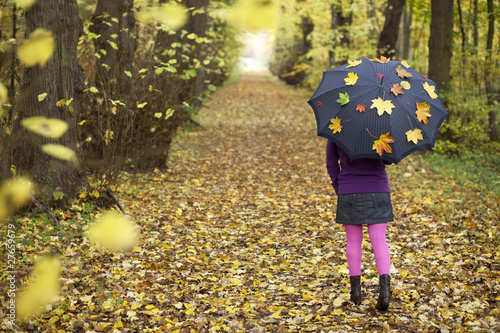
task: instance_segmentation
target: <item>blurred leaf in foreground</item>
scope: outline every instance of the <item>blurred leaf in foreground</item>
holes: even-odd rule
[[[16,305],[17,315],[20,320],[25,320],[30,316],[35,313],[38,308],[47,304],[57,297],[60,288],[59,281],[60,263],[58,258],[54,257],[44,257],[36,260],[34,270],[35,280],[31,282],[21,295],[17,298]]]
[[[111,251],[116,250],[120,250],[124,251],[133,249],[138,239],[138,232],[136,227],[132,220],[125,216],[115,212],[106,212],[91,226],[87,232],[88,237],[92,243],[99,245],[103,248]]]
[[[16,209],[20,207],[26,203],[31,197],[33,189],[33,184],[26,178],[16,178],[14,179],[10,179],[4,182],[0,188],[0,220],[5,218]]]
[[[275,6],[272,1],[266,0],[239,0],[229,12],[228,20],[234,27],[250,30],[257,30],[271,27],[275,24],[277,13]]]
[[[32,117],[24,119],[21,123],[24,127],[33,132],[49,138],[58,138],[62,136],[66,132],[68,128],[68,124],[64,121],[60,119],[56,118],[49,119],[45,117],[41,116],[39,117]]]
[[[54,144],[47,144],[42,146],[42,151],[50,155],[60,159],[69,161],[73,163],[75,167],[78,165],[78,160],[76,156],[76,153],[71,149],[62,145]]]
[[[27,40],[25,40],[23,44],[19,46],[18,51],[18,55],[20,59],[27,67],[31,67],[37,65],[43,67],[46,63],[51,57],[54,50],[54,38],[51,32],[47,30],[42,28],[38,28],[31,33]]]
[[[167,26],[172,29],[176,30],[180,28],[185,25],[188,19],[188,13],[186,7],[182,5],[173,3],[171,4],[166,4],[159,6],[149,7],[139,11],[137,14],[137,19],[144,23],[158,23],[163,24]]]

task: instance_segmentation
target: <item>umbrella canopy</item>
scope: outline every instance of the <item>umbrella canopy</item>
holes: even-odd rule
[[[308,102],[313,109],[316,116],[318,135],[330,139],[344,150],[351,159],[364,158],[380,158],[396,164],[406,156],[418,150],[433,147],[437,133],[442,123],[447,118],[447,113],[437,92],[436,84],[413,69],[404,61],[394,61],[381,57],[381,59],[360,58],[337,68],[324,72],[322,80],[314,94]]]

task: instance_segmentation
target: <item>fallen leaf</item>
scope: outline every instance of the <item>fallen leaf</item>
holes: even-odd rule
[[[417,109],[415,113],[416,113],[418,121],[422,122],[422,123],[426,124],[429,122],[428,117],[430,117],[431,116],[430,111],[430,106],[427,102],[423,102],[421,103],[416,103],[416,105]]]
[[[383,99],[379,97],[376,99],[372,100],[372,104],[370,108],[370,109],[375,108],[376,108],[379,116],[380,116],[385,112],[390,115],[392,113],[392,109],[395,108],[391,100],[383,100]]]
[[[381,157],[384,152],[388,153],[392,153],[392,149],[389,144],[394,142],[395,141],[393,137],[389,136],[389,132],[381,135],[379,139],[375,140],[372,149],[377,151],[377,152]]]
[[[342,130],[341,121],[342,120],[337,117],[336,118],[332,118],[331,121],[332,124],[329,125],[329,130],[330,128],[333,132],[331,133],[334,134],[339,132]]]

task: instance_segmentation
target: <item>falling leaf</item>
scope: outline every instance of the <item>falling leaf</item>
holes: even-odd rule
[[[381,56],[379,60],[379,58],[375,58],[371,60],[374,62],[381,63],[389,63],[390,59],[391,58],[387,58],[383,56]]]
[[[358,75],[352,72],[350,72],[349,74],[348,72],[348,77],[344,79],[346,85],[354,85],[357,81],[359,77],[358,76]]]
[[[415,130],[410,130],[406,132],[408,142],[413,141],[416,145],[418,141],[419,140],[423,140],[422,131],[419,129],[413,129]]]
[[[408,62],[404,60],[400,62],[402,63],[401,64],[407,68],[408,68],[412,67],[407,63]]]
[[[38,97],[38,101],[40,102],[44,100],[47,95],[47,93],[41,93],[43,94],[39,94]]]
[[[275,24],[277,17],[276,5],[271,1],[242,0],[238,0],[226,13],[226,18],[231,25],[238,28],[248,30],[258,30],[271,27]]]
[[[383,100],[383,99],[379,97],[376,99],[372,100],[372,105],[369,109],[376,108],[377,108],[378,115],[380,116],[385,112],[386,112],[390,115],[392,113],[392,109],[395,107],[392,102],[391,100]]]
[[[54,38],[51,32],[42,28],[38,28],[31,33],[28,38],[19,46],[18,51],[18,55],[20,59],[27,67],[31,67],[39,64],[42,68],[51,57],[54,50]]]
[[[76,156],[76,154],[73,150],[62,145],[54,144],[46,144],[41,147],[43,152],[57,158],[64,160],[71,161],[76,167],[78,164],[78,160]]]
[[[342,120],[337,117],[336,118],[332,118],[331,121],[332,124],[329,125],[329,129],[330,129],[334,132],[331,134],[334,134],[339,132],[342,130],[341,121]]]
[[[430,105],[426,102],[425,101],[421,103],[416,103],[416,105],[417,109],[415,113],[416,113],[418,121],[422,122],[422,123],[426,124],[429,122],[428,117],[430,117],[431,116],[430,111]]]
[[[355,110],[361,112],[365,112],[366,110],[366,105],[362,104],[359,104],[357,105]]]
[[[163,24],[174,30],[178,30],[186,24],[188,20],[188,9],[184,6],[180,4],[174,2],[170,2],[159,6],[145,7],[139,11],[136,15],[137,20],[141,22],[148,23],[158,23]]]
[[[34,189],[34,185],[27,178],[21,177],[10,179],[6,180],[0,187],[0,221],[5,218],[11,213],[25,204],[29,201],[32,195]]]
[[[108,129],[107,129],[104,135],[104,140],[106,145],[108,145],[111,141],[112,139],[113,141],[114,131],[112,131]]]
[[[439,96],[435,93],[435,86],[429,85],[426,81],[424,84],[423,82],[423,87],[431,98],[434,99],[435,99]]]
[[[29,9],[37,0],[15,0],[16,4],[21,8],[25,10]],[[41,1],[43,0],[39,0]]]
[[[400,66],[397,66],[396,69],[396,71],[399,77],[404,79],[407,78],[412,77],[412,74],[407,71]]]
[[[381,135],[379,139],[374,141],[374,142],[372,150],[376,150],[380,157],[381,155],[382,157],[383,152],[391,153],[392,149],[389,144],[394,142],[395,141],[393,137],[389,136],[389,131],[388,133]]]
[[[168,108],[165,113],[165,119],[168,119],[173,116],[173,115],[175,111],[174,109],[170,108]]]
[[[154,114],[154,117],[159,118],[160,118],[164,115],[163,114],[162,112],[158,112]]]
[[[355,60],[351,61],[348,61],[349,65],[347,66],[346,67],[346,68],[350,68],[355,67],[362,63],[362,60]]]
[[[402,89],[403,87],[398,84],[394,84],[391,88],[391,92],[396,96],[398,96],[400,94],[404,94],[404,91]]]
[[[349,101],[349,96],[347,92],[345,93],[339,93],[339,99],[336,100],[336,102],[337,102],[342,106],[348,103]]]
[[[148,103],[149,102],[145,102],[143,103],[139,103],[137,104],[137,108],[139,108],[140,109],[145,107]]]
[[[86,234],[89,239],[92,243],[100,246],[105,249],[110,251],[117,250],[125,251],[133,249],[138,240],[138,235],[137,228],[131,219],[121,214],[110,211],[104,213],[88,230]]]
[[[56,118],[48,119],[42,116],[37,117],[32,117],[24,119],[21,122],[22,126],[31,131],[40,135],[51,138],[58,138],[62,136],[66,132],[68,128],[68,124],[64,121],[60,119]]]
[[[411,87],[410,83],[407,81],[401,81],[400,85],[404,88],[404,89],[409,90]]]
[[[22,321],[26,320],[38,310],[42,306],[46,305],[57,297],[60,287],[59,283],[60,267],[59,259],[55,257],[46,257],[35,260],[34,272],[35,280],[28,285],[28,286],[16,300],[16,307],[17,317]]]

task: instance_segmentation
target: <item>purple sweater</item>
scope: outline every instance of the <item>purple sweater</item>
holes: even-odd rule
[[[328,140],[326,148],[326,159],[327,171],[332,181],[332,185],[337,195],[338,194],[367,193],[376,192],[390,192],[390,189],[387,174],[384,166],[391,163],[378,159],[364,158],[351,160],[345,152],[332,141]]]

